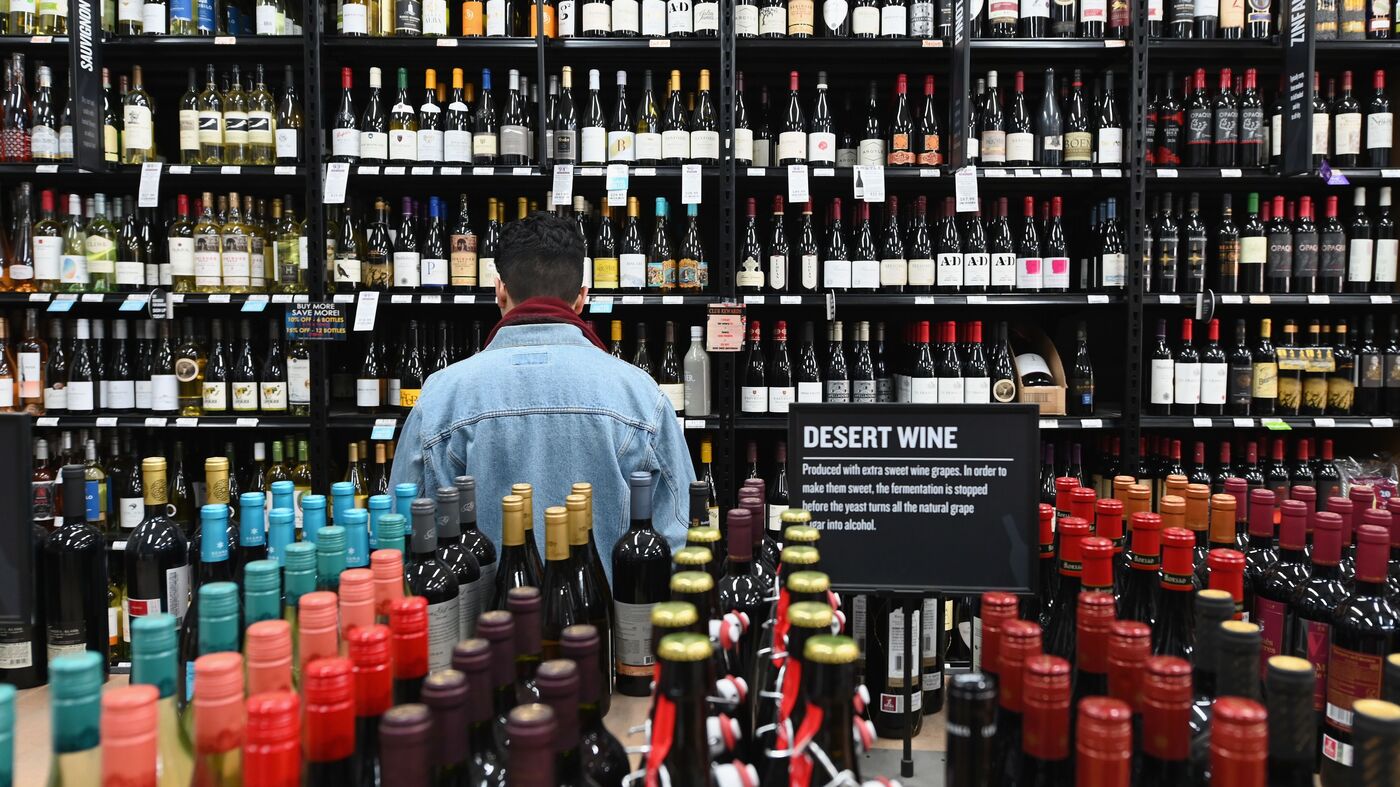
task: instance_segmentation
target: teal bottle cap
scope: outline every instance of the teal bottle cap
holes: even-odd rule
[[[367,503],[367,507],[370,511],[383,510],[387,510],[392,507],[393,501],[389,495],[374,495],[369,497]]]
[[[100,705],[101,689],[105,678],[100,657],[95,651],[62,655],[50,661],[48,667],[53,718],[52,733],[54,752],[60,754],[89,750],[98,747],[100,739]]]
[[[336,482],[331,485],[331,492],[332,496],[354,496],[354,483],[342,481],[343,482]]]
[[[101,668],[101,658],[96,652],[86,651],[82,653],[68,654],[58,657],[49,663],[50,691],[53,700],[71,700],[82,699],[100,693],[104,678]]]
[[[385,539],[400,539],[404,538],[405,518],[400,514],[393,513],[383,515],[379,520],[377,532],[378,539],[382,544]]]
[[[237,584],[230,582],[215,582],[200,587],[198,591],[199,617],[198,642],[198,653],[202,655],[210,653],[239,650],[240,613]]]
[[[280,595],[280,568],[275,560],[266,559],[248,562],[244,568],[244,587],[246,593],[278,592]]]
[[[332,525],[321,528],[316,546],[318,555],[328,552],[344,551],[346,542],[346,528],[338,525]]]
[[[232,582],[215,582],[201,586],[198,590],[201,624],[205,617],[223,617],[237,614],[239,601],[238,596],[238,586]]]
[[[283,508],[273,508],[268,515],[270,526],[277,525],[292,525],[295,517],[293,509]]]
[[[344,526],[366,526],[368,522],[369,513],[366,509],[356,508],[345,510],[342,515],[343,522],[338,523]]]
[[[400,498],[406,497],[411,499],[417,497],[418,491],[418,486],[413,483],[400,483],[395,486],[394,491],[395,497]]]
[[[285,568],[287,572],[310,571],[315,569],[316,545],[308,542],[296,542],[288,545],[285,550]]]
[[[326,507],[326,496],[315,494],[302,495],[301,502],[301,507],[304,512],[308,510],[324,510]]]
[[[174,696],[176,687],[177,619],[166,612],[131,618],[131,636],[132,662],[130,680],[132,684],[155,685],[161,698]]]
[[[271,490],[274,495],[279,495],[284,494],[289,495],[294,494],[295,487],[293,482],[289,480],[280,480],[272,483]]]
[[[285,551],[284,578],[283,576],[285,601],[288,605],[295,606],[302,595],[316,591],[316,546],[308,542],[297,542],[289,545]]]
[[[265,495],[261,492],[245,492],[240,495],[239,501],[241,508],[264,508]]]
[[[15,686],[8,684],[0,684],[0,733],[13,730],[15,719],[15,710],[14,706],[16,694]]]
[[[201,521],[208,521],[212,520],[227,521],[229,514],[229,507],[224,504],[206,504],[201,507],[200,512]]]

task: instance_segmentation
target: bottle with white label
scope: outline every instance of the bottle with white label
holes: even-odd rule
[[[1149,395],[1148,412],[1154,415],[1171,415],[1174,398],[1174,360],[1166,339],[1166,320],[1160,319],[1157,324],[1155,340],[1151,350],[1150,361]]]
[[[647,696],[650,692],[654,661],[651,645],[651,610],[656,604],[669,598],[669,579],[671,571],[671,551],[666,541],[652,526],[653,478],[651,472],[639,471],[630,474],[629,529],[616,543],[612,551],[614,608],[614,633],[617,691],[630,696]]]
[[[748,326],[748,344],[741,388],[740,405],[741,412],[753,414],[762,414],[769,412],[769,396],[767,380],[767,365],[761,342],[761,328],[759,320],[750,320]]]
[[[425,597],[427,601],[428,629],[428,661],[430,670],[444,669],[450,666],[452,649],[460,638],[459,585],[454,574],[438,555],[438,538],[436,522],[437,503],[431,498],[418,498],[411,503],[412,535],[404,568],[404,578],[412,595]]]

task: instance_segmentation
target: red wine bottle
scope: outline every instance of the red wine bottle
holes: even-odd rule
[[[1313,703],[1319,730],[1314,753],[1316,767],[1318,754],[1321,750],[1321,730],[1324,720],[1329,649],[1332,634],[1331,625],[1336,610],[1348,595],[1339,567],[1341,552],[1341,517],[1331,512],[1319,512],[1313,515],[1314,539],[1311,576],[1299,584],[1289,605],[1292,625],[1289,629],[1288,655],[1307,659],[1313,666],[1318,679]]]
[[[1025,709],[1024,681],[1026,662],[1041,655],[1041,628],[1031,621],[1014,620],[1006,623],[1002,630],[999,645],[999,706],[996,723],[998,731],[995,741],[993,762],[997,764],[997,777],[990,782],[996,784],[1021,784],[1023,771],[1023,720]],[[1066,685],[1066,704],[1068,696]]]
[[[1162,571],[1157,613],[1153,629],[1153,654],[1185,658],[1191,655],[1194,638],[1193,592],[1193,555],[1196,539],[1192,532],[1183,528],[1171,527],[1161,531],[1161,545]]]
[[[1141,665],[1141,758],[1138,764],[1142,787],[1166,787],[1190,782],[1190,732],[1188,724],[1192,707],[1192,674],[1190,665],[1185,659],[1167,656],[1152,656]]]

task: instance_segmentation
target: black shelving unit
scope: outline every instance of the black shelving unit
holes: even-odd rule
[[[1257,190],[1289,194],[1329,189],[1312,168],[1309,154],[1311,79],[1298,74],[1359,61],[1384,67],[1400,60],[1400,41],[1319,42],[1312,40],[1309,8],[1303,40],[1231,41],[1148,40],[1146,0],[1132,4],[1132,37],[1126,40],[1026,39],[781,40],[735,38],[731,4],[722,4],[717,37],[678,39],[606,39],[345,37],[327,29],[327,11],[310,3],[298,37],[110,37],[99,44],[101,58],[116,70],[139,62],[168,79],[192,64],[267,61],[299,67],[306,146],[299,166],[215,167],[165,164],[161,193],[250,187],[296,193],[306,206],[309,295],[0,293],[0,307],[111,314],[148,312],[152,298],[169,298],[174,315],[189,307],[277,319],[288,302],[325,301],[355,309],[354,294],[325,292],[322,140],[338,94],[340,68],[353,67],[358,85],[368,64],[381,64],[388,88],[390,66],[516,69],[542,88],[564,64],[575,68],[575,89],[586,82],[586,68],[650,70],[658,78],[679,67],[690,81],[700,69],[708,69],[722,129],[733,128],[739,73],[774,80],[797,68],[808,82],[821,69],[848,86],[899,72],[935,75],[937,100],[946,108],[945,164],[936,168],[885,168],[889,192],[950,196],[962,165],[972,83],[987,69],[1036,75],[1041,68],[1114,70],[1125,110],[1124,164],[1080,168],[981,167],[977,177],[983,195],[1117,196],[1127,232],[1128,282],[1142,281],[1150,194],[1163,190]],[[1121,435],[1124,465],[1133,466],[1142,429],[1392,429],[1390,418],[1283,418],[1273,427],[1259,419],[1157,417],[1144,414],[1146,328],[1150,317],[1258,313],[1260,307],[1394,310],[1393,294],[1266,295],[1144,293],[1137,285],[1109,293],[909,294],[739,294],[733,277],[741,239],[740,198],[786,192],[787,169],[743,167],[727,156],[716,166],[702,167],[703,213],[709,226],[710,286],[706,293],[593,294],[584,313],[586,319],[674,319],[681,325],[703,324],[708,307],[733,301],[764,317],[769,307],[792,307],[805,316],[896,308],[900,317],[933,318],[976,311],[981,318],[1055,322],[1083,318],[1104,331],[1104,355],[1122,358],[1122,366],[1100,364],[1100,379],[1121,375],[1121,395],[1091,418],[1045,417],[1041,429]],[[1159,74],[1246,63],[1258,67],[1268,80],[1290,73],[1301,89],[1288,96],[1285,161],[1280,169],[1145,167],[1145,110]],[[396,433],[402,417],[334,411],[330,401],[327,346],[312,343],[313,402],[309,418],[167,418],[160,424],[145,415],[57,416],[57,425],[127,428],[247,428],[309,431],[318,489],[329,488],[330,436],[375,429]],[[351,166],[346,189],[353,194],[416,192],[543,195],[552,187],[553,167],[545,163],[528,166]],[[737,483],[738,441],[751,432],[780,431],[787,422],[778,416],[748,417],[738,411],[740,353],[712,355],[714,415],[680,420],[687,432],[714,432],[714,468],[724,501],[731,500]],[[0,184],[30,179],[64,189],[135,189],[141,169],[132,165],[85,172],[72,164],[0,164]],[[467,319],[495,320],[492,292],[383,293],[380,309],[424,308],[437,316],[455,308]],[[630,167],[630,185],[641,193],[678,194],[682,177],[679,166]],[[68,58],[69,37],[4,36],[0,48],[56,61]],[[807,179],[814,199],[851,195],[851,172],[813,165]],[[1354,186],[1400,182],[1399,163],[1393,169],[1336,169]],[[573,172],[575,194],[602,191],[605,167],[577,165]],[[958,0],[955,11],[965,22],[973,2]]]

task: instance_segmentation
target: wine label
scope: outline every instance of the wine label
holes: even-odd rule
[[[204,381],[201,386],[202,403],[204,411],[222,412],[228,410],[228,383]]]
[[[829,289],[847,289],[851,287],[852,272],[850,260],[843,260],[829,259],[824,261],[823,268],[823,287]]]
[[[638,290],[643,289],[646,285],[646,271],[647,259],[645,254],[635,253],[624,253],[618,257],[618,280],[620,288]]]
[[[905,259],[899,258],[883,259],[879,261],[880,269],[879,279],[881,287],[898,286],[904,286],[909,283],[909,264]]]
[[[368,4],[347,2],[341,5],[340,18],[340,30],[343,35],[368,35]]]
[[[908,35],[907,9],[904,5],[886,4],[880,10],[880,34],[884,37],[893,37],[902,38]]]
[[[1326,113],[1313,113],[1312,132],[1312,146],[1311,151],[1313,155],[1326,156],[1329,151],[1329,130],[1331,117]]]
[[[105,382],[106,390],[104,397],[105,407],[109,409],[131,409],[136,406],[135,397],[135,385],[133,380],[114,380]]]
[[[1327,686],[1330,676],[1329,668],[1330,634],[1330,627],[1327,623],[1299,617],[1294,626],[1288,652],[1303,655],[1314,667],[1317,677],[1314,693],[1314,709],[1320,713],[1325,710]]]
[[[769,285],[776,290],[783,291],[787,289],[787,269],[788,261],[785,254],[770,254],[768,258],[768,273]]]
[[[884,139],[862,139],[858,144],[856,164],[874,166],[884,166],[886,162],[886,144]]]
[[[358,135],[359,155],[363,158],[371,160],[382,161],[388,159],[388,133],[364,131]]]
[[[759,35],[764,36],[782,37],[787,33],[787,14],[785,6],[781,5],[773,6],[764,4],[759,11]]]
[[[607,132],[603,127],[590,126],[582,128],[581,135],[581,162],[588,164],[600,164],[605,162],[607,153]]]
[[[672,34],[693,32],[694,26],[693,21],[692,8],[690,0],[670,0],[667,4],[667,23],[668,31]]]
[[[444,139],[442,131],[434,129],[419,129],[416,134],[416,142],[418,153],[417,161],[428,162],[441,162],[444,158]]]
[[[1361,151],[1362,115],[1358,112],[1354,113],[1337,114],[1334,119],[1335,129],[1335,154],[1340,155],[1356,155]]]
[[[637,161],[659,161],[662,157],[662,141],[661,134],[650,132],[636,133],[634,137],[635,156]],[[736,150],[738,145],[738,130],[736,130]]]
[[[418,287],[420,282],[420,258],[418,252],[406,252],[394,251],[393,256],[393,274],[395,287],[409,289]]]
[[[448,260],[439,258],[431,258],[426,256],[421,259],[421,286],[444,287],[448,284]]]
[[[990,258],[990,286],[997,287],[1014,288],[1016,284],[1017,261],[1014,254],[1008,253],[991,253]]]
[[[1202,365],[1198,363],[1175,362],[1174,367],[1174,404],[1196,405],[1200,403],[1201,395]]]
[[[1318,244],[1318,275],[1325,279],[1330,278],[1340,281],[1345,275],[1348,266],[1346,237],[1342,232],[1334,233],[1320,233]]]
[[[940,377],[937,380],[937,395],[939,403],[963,403],[965,395],[965,389],[963,377],[950,378]]]
[[[986,286],[990,284],[990,256],[984,252],[971,252],[963,255],[963,286]]]
[[[676,159],[684,161],[690,159],[690,147],[691,141],[689,132],[682,130],[666,130],[661,133],[662,155],[664,159]]]
[[[759,10],[756,4],[745,3],[734,5],[734,20],[736,37],[756,37],[759,33]]]
[[[629,162],[635,160],[635,144],[633,131],[608,131],[606,135],[607,157],[609,162]],[[515,127],[520,129],[523,137],[523,127]]]
[[[849,403],[851,400],[851,381],[846,379],[828,379],[824,384],[824,389],[825,401],[831,403]]]
[[[232,411],[237,412],[251,412],[258,410],[258,383],[254,380],[241,381],[235,380],[229,384],[231,396]]]
[[[1229,373],[1229,367],[1227,363],[1203,363],[1199,365],[1200,371],[1200,403],[1210,405],[1222,405],[1226,402]]]
[[[77,381],[69,380],[63,390],[64,394],[61,398],[65,401],[61,409],[77,412],[91,412],[95,407],[95,390],[93,381]]]
[[[1292,263],[1294,276],[1311,277],[1318,275],[1320,241],[1317,232],[1301,232],[1294,235],[1293,242],[1294,253]]]
[[[1122,146],[1123,132],[1122,128],[1100,128],[1098,132],[1098,158],[1097,163],[1102,165],[1119,164],[1123,162],[1123,150]]]
[[[1043,271],[1043,259],[1038,257],[1017,257],[1016,262],[1016,288],[1024,290],[1035,290],[1041,288],[1044,282]]]
[[[799,162],[804,161],[808,145],[807,135],[803,132],[784,131],[779,134],[777,151],[779,163],[795,161]]]
[[[736,285],[741,288],[752,288],[763,289],[765,278],[759,259],[749,254],[741,262],[736,275]]]
[[[636,677],[646,677],[652,675],[654,659],[651,647],[651,612],[655,605],[651,603],[635,604],[614,600],[614,639],[616,666],[619,676]]]
[[[1035,135],[1028,132],[1014,132],[1006,135],[1005,150],[1005,160],[1014,163],[1030,162],[1034,160],[1034,143]]]
[[[879,285],[880,265],[878,260],[862,260],[858,259],[852,261],[852,287],[856,289],[876,289]]]
[[[909,377],[909,401],[915,403],[940,403],[938,378],[927,377]]]
[[[876,403],[877,399],[877,384],[875,380],[871,379],[869,380],[855,380],[851,381],[851,401],[855,403]]]
[[[963,403],[972,404],[986,404],[991,403],[991,380],[987,377],[963,378],[964,388]]]
[[[796,392],[796,402],[801,403],[819,403],[823,401],[823,384],[819,382],[798,382]]]
[[[830,132],[813,132],[807,135],[808,159],[813,164],[834,164],[836,160],[836,152],[837,146],[835,134]]]
[[[741,412],[762,413],[767,412],[768,390],[765,386],[741,386]]]
[[[815,30],[814,5],[813,0],[789,0],[788,9],[787,36],[812,36]]]
[[[880,10],[873,6],[860,6],[851,10],[851,31],[853,35],[858,36],[874,37],[879,35],[880,31],[881,17]]]
[[[1122,253],[1106,253],[1101,256],[1100,265],[1102,277],[1102,283],[1104,287],[1124,287],[1126,280],[1126,255]]]
[[[1367,116],[1366,144],[1367,150],[1389,150],[1393,145],[1393,113],[1373,113]]]
[[[459,595],[444,601],[428,605],[428,655],[429,669],[433,671],[450,668],[452,659],[452,651],[460,637],[461,614],[459,610]]]
[[[1278,398],[1278,368],[1276,362],[1253,363],[1252,398],[1273,399]]]
[[[698,131],[691,131],[690,141],[691,158],[696,160],[705,159],[719,159],[719,133],[715,131]]]
[[[786,414],[790,406],[796,399],[796,388],[789,386],[774,386],[768,388],[768,396],[767,411],[771,413]]]
[[[1400,256],[1400,239],[1376,239],[1375,244],[1375,258],[1374,281],[1378,283],[1395,283],[1397,276],[1397,256]]]
[[[391,129],[388,134],[388,143],[389,159],[396,161],[419,161],[417,141],[417,135],[414,131],[402,129]]]
[[[938,253],[937,258],[937,285],[941,287],[948,286],[959,287],[963,285],[963,255],[958,253]]]
[[[1087,131],[1071,131],[1063,134],[1064,158],[1067,163],[1088,163],[1092,161],[1093,145],[1093,135]]]
[[[1152,359],[1150,367],[1150,402],[1154,404],[1171,405],[1174,400],[1174,362],[1170,359]]]
[[[935,284],[935,276],[936,264],[934,259],[909,259],[908,264],[908,284],[915,286],[931,286]]]

